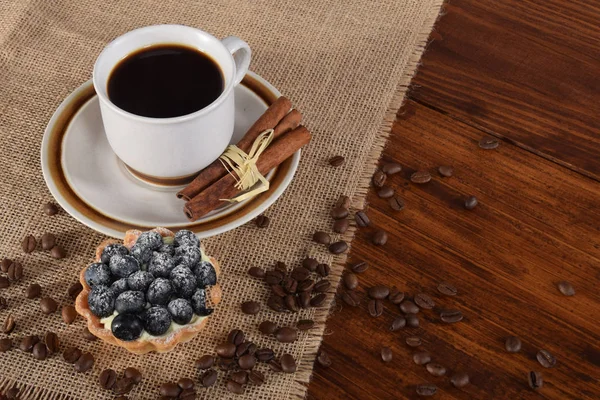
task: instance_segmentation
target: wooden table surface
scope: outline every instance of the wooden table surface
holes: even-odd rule
[[[439,20],[404,107],[400,111],[382,161],[397,161],[404,171],[387,179],[406,204],[405,210],[395,212],[371,190],[367,210],[373,226],[361,229],[351,247],[350,262],[366,260],[371,267],[359,276],[362,304],[354,309],[339,301],[329,321],[323,347],[334,363],[328,369],[316,364],[309,399],[416,399],[415,385],[428,382],[439,386],[434,399],[600,399],[600,2],[592,0],[451,0],[445,7],[445,15]],[[399,310],[387,301],[383,317],[370,318],[366,305],[366,289],[375,284],[393,285],[411,294],[426,292],[436,300],[436,310],[420,310],[421,328],[391,332],[387,329]],[[410,335],[422,336],[424,349],[451,374],[459,369],[469,373],[472,383],[463,389],[453,388],[448,377],[435,377],[412,361],[413,350],[403,342]],[[454,308],[463,311],[464,320],[454,324],[441,323],[437,308]],[[557,357],[555,368],[543,368],[536,359],[538,349],[546,349]],[[433,180],[423,185],[410,184],[408,176],[421,168],[432,172]],[[545,385],[536,393],[528,387],[527,374],[532,370],[542,372]],[[369,238],[375,227],[389,232],[389,242],[381,248],[371,244]],[[519,336],[524,344],[520,353],[510,354],[503,348],[506,336]],[[478,140],[486,134],[502,139],[496,150],[480,150]],[[453,297],[440,295],[435,288],[442,280],[455,284],[460,294]],[[555,284],[563,279],[572,283],[577,293],[572,298],[561,295]],[[479,198],[479,204],[472,212],[462,208],[463,199],[470,194]],[[392,348],[393,361],[383,364],[379,354],[382,345]],[[442,178],[436,171],[439,165],[454,166],[454,177]]]

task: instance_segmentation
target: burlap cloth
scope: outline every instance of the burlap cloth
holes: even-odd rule
[[[197,377],[193,361],[205,353],[214,353],[214,347],[234,327],[242,328],[256,344],[273,347],[278,355],[289,351],[300,363],[296,374],[266,373],[267,383],[260,387],[249,385],[244,396],[228,395],[222,383],[198,393],[201,398],[226,398],[283,399],[304,396],[324,330],[328,308],[305,310],[298,314],[277,314],[265,309],[255,316],[243,315],[239,310],[242,300],[266,300],[268,289],[245,273],[250,266],[270,266],[279,259],[294,267],[307,254],[332,264],[330,302],[342,272],[345,256],[332,257],[324,248],[309,241],[314,230],[331,230],[330,207],[341,193],[351,196],[355,207],[361,207],[377,160],[441,5],[442,0],[306,0],[252,1],[112,0],[1,0],[0,9],[0,255],[20,260],[25,267],[25,280],[0,292],[9,301],[9,310],[0,311],[0,324],[10,311],[17,317],[17,328],[11,336],[16,342],[25,335],[57,331],[64,346],[75,345],[96,355],[94,370],[80,375],[59,356],[41,362],[16,349],[0,355],[0,389],[5,389],[17,383],[24,398],[47,399],[79,398],[84,399],[111,398],[110,393],[100,389],[96,377],[105,367],[121,370],[130,365],[143,370],[144,380],[129,396],[133,398],[158,398],[158,385],[184,376]],[[270,81],[301,110],[315,138],[303,154],[299,169],[291,186],[267,213],[272,222],[268,229],[259,230],[252,223],[204,242],[208,252],[222,261],[224,300],[204,333],[168,354],[136,356],[101,342],[86,342],[80,333],[84,325],[82,319],[67,327],[58,313],[48,316],[41,314],[38,300],[27,300],[23,292],[29,283],[41,283],[44,295],[51,295],[62,304],[70,303],[65,289],[76,280],[80,269],[91,260],[95,247],[104,238],[63,212],[51,218],[42,213],[41,206],[51,199],[40,170],[40,144],[45,126],[59,103],[75,88],[90,77],[94,59],[109,40],[134,28],[159,23],[179,23],[201,28],[221,37],[235,34],[248,42],[254,52],[251,69]],[[314,318],[319,325],[292,344],[279,344],[257,332],[257,323],[268,318],[281,325],[294,324],[300,318]],[[70,256],[58,262],[42,251],[23,255],[19,243],[26,234],[40,236],[45,232],[54,232]],[[327,158],[339,154],[346,157],[346,164],[337,168],[328,167]],[[344,235],[348,242],[353,237],[353,228]]]

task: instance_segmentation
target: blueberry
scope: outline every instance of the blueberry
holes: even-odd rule
[[[173,244],[164,243],[163,245],[156,250],[157,252],[167,254],[171,256],[175,255],[174,254],[175,248]]]
[[[201,259],[201,252],[200,248],[196,247],[176,247],[175,252],[175,257],[179,263],[177,264],[182,264],[190,267],[198,263]]]
[[[88,303],[89,307],[93,314],[101,318],[107,317],[111,315],[114,311],[115,299],[116,297],[114,293],[108,286],[98,285],[93,287],[88,296]]]
[[[143,318],[144,324],[144,329],[150,334],[156,336],[162,335],[167,332],[171,324],[171,316],[168,311],[165,307],[157,306],[153,306],[144,312]]]
[[[138,246],[140,245],[136,244],[132,247],[130,254],[141,264],[146,264],[151,260],[153,253],[152,249],[148,247]]]
[[[208,261],[203,261],[193,266],[192,270],[197,280],[197,286],[203,288],[207,286],[212,286],[217,283],[217,279],[216,272],[212,264]]]
[[[153,256],[148,266],[148,271],[156,277],[161,277],[168,278],[170,275],[170,273],[176,265],[174,260],[170,254],[166,253],[160,253],[154,252]]]
[[[131,341],[136,339],[140,337],[143,331],[143,322],[138,316],[130,314],[118,314],[113,320],[111,325],[111,329],[114,336],[119,339],[125,341]]]
[[[175,291],[179,297],[190,298],[194,292],[197,286],[196,277],[188,267],[184,265],[179,265],[172,270],[170,276],[172,286]]]
[[[195,247],[200,248],[200,241],[194,233],[188,230],[180,230],[175,234],[174,238],[174,242],[176,246],[189,247]]]
[[[173,300],[169,302],[167,308],[172,317],[173,321],[181,325],[188,324],[191,320],[193,316],[193,310],[189,301],[185,299],[179,298]]]
[[[124,256],[130,254],[127,248],[121,244],[108,244],[103,250],[101,256],[101,262],[105,264],[109,264],[111,257],[118,254]]]
[[[141,234],[136,241],[135,246],[146,248],[150,248],[152,250],[156,250],[163,245],[163,241],[162,237],[158,232],[152,231],[148,231]]]
[[[155,280],[154,276],[150,272],[144,271],[137,271],[130,275],[127,279],[128,287],[132,290],[146,292],[150,284]]]
[[[127,282],[127,278],[121,278],[112,283],[110,287],[111,289],[115,294],[117,296],[122,293],[130,289]]]
[[[109,266],[111,272],[115,277],[122,278],[126,278],[133,273],[140,270],[140,266],[137,260],[133,257],[129,255],[121,256],[123,255],[116,255],[111,257]]]
[[[91,287],[98,285],[103,285],[108,286],[112,283],[112,279],[109,267],[105,264],[99,263],[94,263],[89,265],[84,274],[84,278],[86,283]]]
[[[206,293],[204,289],[197,289],[193,295],[191,299],[191,303],[194,313],[200,316],[207,316],[213,313],[213,309],[206,307]]]
[[[150,285],[146,294],[147,299],[151,304],[156,305],[166,305],[169,301],[171,297],[174,293],[173,288],[171,283],[168,279],[164,278],[156,278]]]
[[[115,309],[119,314],[128,313],[136,314],[140,313],[145,310],[146,302],[145,297],[143,292],[139,291],[134,291],[130,290],[122,293],[116,298],[115,303]]]

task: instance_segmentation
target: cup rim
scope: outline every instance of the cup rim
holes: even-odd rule
[[[159,28],[164,28],[168,29],[173,28],[194,31],[207,37],[212,41],[218,42],[221,46],[225,47],[221,41],[217,38],[209,33],[199,29],[184,25],[176,24],[159,24],[142,27],[132,30],[114,39],[105,46],[98,56],[94,64],[92,75],[92,82],[99,99],[112,110],[128,118],[143,122],[159,124],[167,124],[187,121],[208,113],[223,103],[233,88],[233,77],[230,78],[219,96],[211,103],[203,108],[192,113],[174,117],[161,118],[141,116],[127,111],[117,106],[108,97],[109,94],[99,88],[100,84],[97,80],[97,70],[99,62],[106,54],[110,47],[118,45],[121,41],[125,40],[129,37],[148,31]],[[233,57],[226,48],[226,52],[230,55],[234,70],[236,65],[233,61]]]

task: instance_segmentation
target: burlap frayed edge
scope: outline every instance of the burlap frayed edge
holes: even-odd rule
[[[415,48],[409,59],[404,73],[400,78],[393,96],[384,115],[384,119],[377,132],[375,139],[360,177],[358,185],[352,199],[352,207],[356,209],[363,209],[372,178],[391,132],[398,111],[402,105],[411,81],[417,70],[419,63],[428,43],[429,36],[436,22],[444,13],[440,11],[445,0],[437,0],[431,7],[431,17],[426,18],[418,34]],[[302,399],[306,397],[307,389],[313,370],[313,366],[325,332],[325,324],[331,310],[337,290],[347,259],[347,254],[334,257],[331,267],[331,273],[329,277],[332,284],[332,291],[328,292],[327,306],[317,310],[313,318],[317,329],[311,333],[311,338],[307,341],[304,353],[295,376],[295,381],[290,393],[292,398]],[[352,227],[345,232],[340,238],[350,244],[355,236],[356,228]]]

